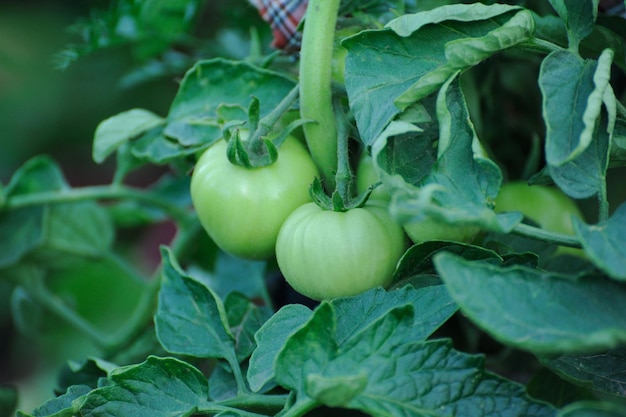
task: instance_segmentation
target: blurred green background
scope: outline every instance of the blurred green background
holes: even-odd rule
[[[47,154],[59,163],[70,184],[75,187],[110,183],[114,169],[114,157],[100,166],[91,159],[91,147],[94,131],[101,121],[120,112],[139,107],[165,116],[184,72],[197,59],[218,56],[242,58],[250,54],[250,27],[257,27],[260,43],[269,49],[271,33],[247,0],[197,1],[198,9],[195,20],[189,23],[190,34],[173,40],[173,48],[168,48],[168,42],[151,42],[149,34],[126,29],[127,39],[103,38],[98,40],[112,45],[85,55],[62,70],[58,68],[60,53],[67,50],[69,44],[84,45],[80,32],[69,30],[79,22],[96,17],[111,18],[104,12],[119,4],[140,4],[132,1],[70,0],[1,0],[0,5],[0,182],[6,186],[12,175],[24,162],[39,154]],[[68,360],[79,360],[99,352],[68,326],[29,304],[28,298],[12,296],[14,288],[0,278],[0,386],[17,385],[19,389],[19,408],[29,412],[52,397],[59,369]],[[138,283],[113,267],[93,264],[85,272],[64,274],[62,286],[56,289],[77,301],[76,308],[102,330],[109,330],[127,317],[123,315],[131,311],[139,293]],[[21,333],[10,317],[10,303],[20,299],[36,331]],[[151,249],[171,238],[172,230],[167,225],[138,234],[139,243],[147,242]],[[144,186],[157,178],[164,170],[152,167],[131,174],[127,182]],[[104,295],[113,288],[117,291],[113,303]],[[53,276],[48,285],[55,287]]]

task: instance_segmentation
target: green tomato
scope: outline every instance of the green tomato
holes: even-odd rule
[[[430,218],[427,218],[420,221],[407,223],[403,225],[406,232],[414,244],[416,244],[428,241],[439,240],[443,240],[468,243],[472,241],[480,231],[478,227],[462,225],[452,225],[436,221]]]
[[[298,292],[312,299],[319,300],[358,294],[369,289],[390,284],[398,261],[404,252],[405,246],[405,237],[402,229],[391,217],[383,204],[371,200],[362,208],[357,208],[344,212],[326,211],[311,202],[301,206],[290,215],[281,228],[276,245],[276,254],[278,265],[287,282]]]
[[[526,217],[532,220],[542,228],[549,231],[571,235],[575,234],[571,219],[572,215],[581,219],[583,218],[578,206],[565,194],[557,188],[546,186],[530,186],[524,182],[511,182],[502,186],[495,201],[495,212],[508,212],[515,211],[520,212]]]
[[[218,141],[205,151],[195,166],[191,182],[191,195],[193,204],[202,225],[209,235],[221,249],[236,256],[248,259],[267,259],[273,256],[278,231],[289,214],[302,204],[310,201],[308,189],[318,171],[307,150],[297,139],[290,137],[280,146],[278,160],[273,165],[250,169],[231,164],[226,155],[227,143],[223,140]]]

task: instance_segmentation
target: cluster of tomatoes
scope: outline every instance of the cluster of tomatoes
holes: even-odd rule
[[[341,211],[325,210],[311,201],[309,188],[318,171],[305,145],[292,135],[280,146],[278,159],[271,165],[251,169],[232,164],[227,157],[227,143],[223,140],[218,141],[205,151],[196,164],[191,183],[191,195],[199,220],[209,235],[220,248],[229,253],[242,258],[260,260],[275,257],[283,276],[294,289],[304,295],[317,300],[357,294],[371,288],[390,284],[397,264],[407,246],[407,236],[415,243],[433,240],[471,241],[480,232],[475,228],[460,228],[428,221],[399,225],[387,211],[388,195],[382,187],[377,188],[364,207]],[[503,186],[496,204],[500,211],[520,211],[543,227],[562,233],[572,233],[571,224],[560,224],[567,214],[581,215],[574,203],[556,189],[544,187],[530,187],[523,183],[510,183]],[[379,180],[368,157],[361,159],[357,172],[357,186],[360,191]]]

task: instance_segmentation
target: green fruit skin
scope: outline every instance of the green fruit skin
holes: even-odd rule
[[[331,299],[338,297],[355,295],[372,288],[390,285],[398,261],[404,252],[406,240],[401,226],[396,223],[386,210],[385,203],[371,200],[362,208],[352,209],[346,212],[325,211],[313,203],[302,205],[290,215],[281,228],[276,245],[276,256],[279,267],[287,282],[298,292],[315,300]]]
[[[227,143],[223,140],[219,140],[204,152],[195,166],[191,182],[191,195],[193,204],[202,225],[209,235],[222,250],[238,257],[257,260],[268,259],[273,256],[278,231],[288,215],[301,205],[310,201],[308,189],[318,171],[307,150],[297,139],[290,137],[280,146],[278,159],[274,164],[264,167],[249,169],[232,164],[228,159],[226,153]]]
[[[450,225],[445,223],[441,223],[428,218],[418,222],[405,223],[403,226],[410,239],[416,244],[428,241],[439,240],[443,240],[468,243],[472,241],[480,231],[480,228],[472,226],[466,226]]]
[[[546,186],[530,186],[524,182],[511,182],[503,185],[495,201],[495,212],[508,212],[517,211],[537,223],[540,227],[549,231],[571,235],[575,234],[571,219],[572,215],[582,220],[583,216],[575,202],[557,188]]]

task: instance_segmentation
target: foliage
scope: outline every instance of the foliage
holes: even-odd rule
[[[144,109],[130,109],[104,120],[95,131],[92,158],[99,164],[112,157],[117,163],[112,184],[72,188],[55,161],[42,155],[26,162],[0,190],[0,282],[10,289],[10,314],[19,331],[36,335],[59,318],[97,347],[100,357],[83,358],[60,372],[58,395],[33,410],[18,410],[19,416],[295,416],[352,412],[376,416],[618,416],[626,414],[626,196],[609,192],[626,161],[626,110],[621,102],[625,64],[623,35],[614,31],[624,18],[599,14],[597,1],[550,0],[553,11],[526,1],[516,5],[484,3],[309,0],[311,5],[333,11],[338,21],[312,17],[305,24],[301,62],[314,62],[330,75],[332,48],[312,48],[306,32],[327,34],[346,27],[359,28],[345,38],[345,85],[331,84],[329,76],[309,80],[311,68],[298,68],[298,61],[255,50],[243,61],[216,57],[199,47],[191,34],[205,1],[191,0],[173,2],[120,0],[85,26],[86,44],[74,47],[71,59],[103,47],[131,43],[139,62],[187,48],[185,72],[167,115]],[[349,297],[284,302],[273,290],[279,270],[276,262],[239,259],[222,251],[204,233],[189,197],[190,173],[202,153],[223,137],[239,147],[238,129],[243,126],[280,155],[280,136],[302,137],[324,177],[311,189],[312,199],[340,212],[361,206],[373,190],[352,193],[352,169],[366,152],[389,197],[385,207],[400,225],[432,221],[444,229],[467,228],[479,231],[470,243],[431,239],[409,247],[397,263],[390,286],[373,288]],[[554,186],[586,208],[584,218],[572,217],[574,234],[563,234],[529,221],[518,211],[493,210],[501,185],[518,180]],[[149,278],[123,252],[123,232],[166,222],[176,227],[175,237],[161,249],[161,264]],[[71,279],[96,266],[101,267],[101,304],[86,302],[94,287],[74,288]],[[128,174],[151,164],[167,168],[163,178],[145,189],[128,185]],[[8,415],[15,408],[17,392],[11,387],[0,387],[0,411]],[[576,256],[556,250],[558,245],[581,249]],[[289,94],[299,85],[300,101],[293,105]],[[310,88],[327,88],[313,97]],[[310,99],[322,103],[311,112]],[[223,221],[244,222],[236,216]]]

